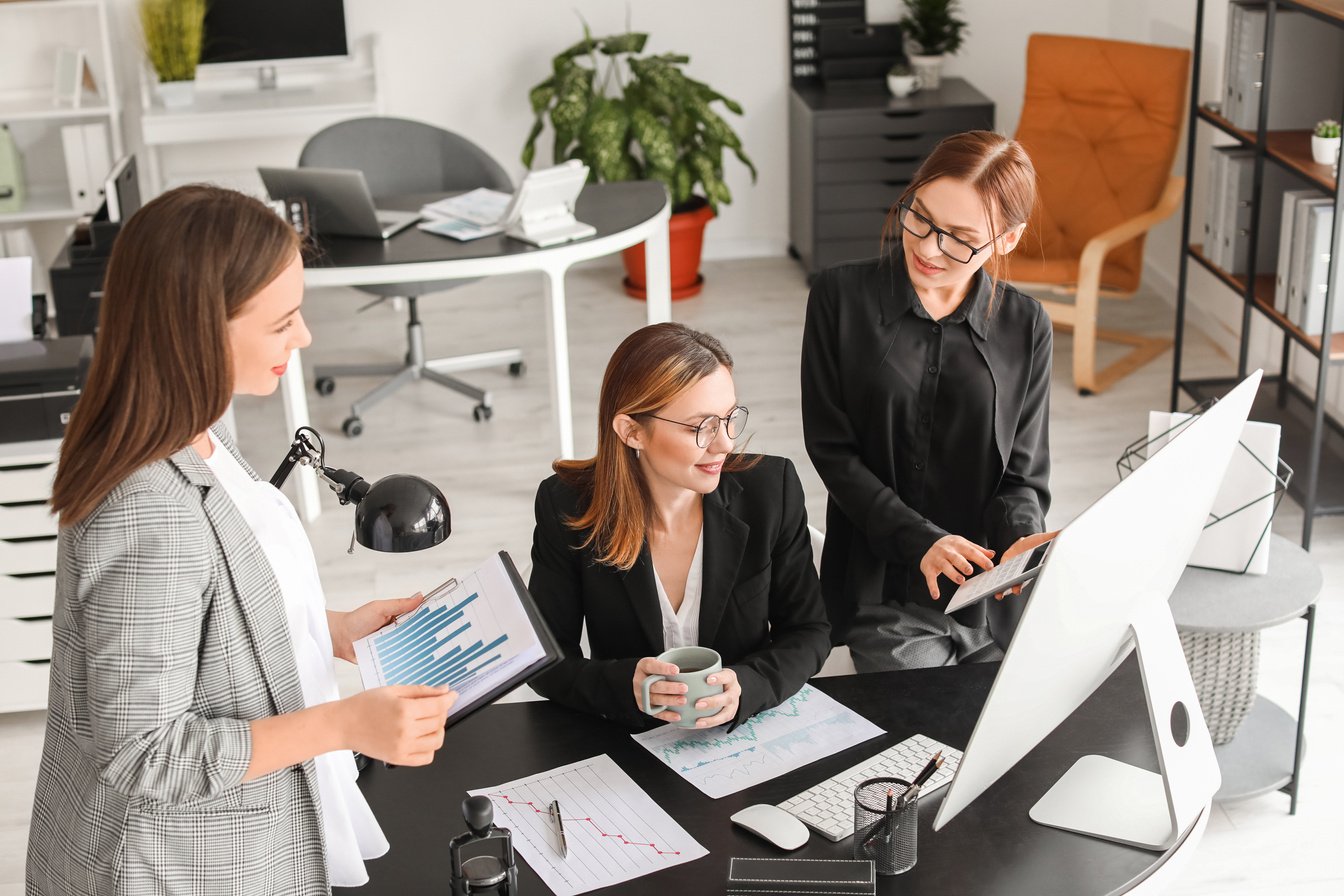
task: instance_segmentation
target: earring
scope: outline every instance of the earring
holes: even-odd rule
[[[640,459],[641,455],[640,449],[636,448],[634,451],[635,457],[637,460]]]

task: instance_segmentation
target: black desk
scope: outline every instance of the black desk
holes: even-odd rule
[[[451,730],[437,760],[429,767],[388,769],[374,762],[360,782],[392,846],[388,856],[368,863],[371,882],[357,893],[401,895],[449,892],[448,840],[465,829],[459,806],[468,789],[501,783],[606,752],[710,852],[705,858],[597,892],[691,896],[724,892],[729,857],[784,855],[779,850],[729,824],[729,816],[745,806],[761,802],[776,803],[916,732],[961,748],[967,742],[997,670],[997,664],[817,679],[812,683],[886,729],[888,734],[799,770],[719,800],[710,800],[631,740],[627,729],[544,702],[505,704],[487,708]],[[1028,820],[1027,810],[1081,754],[1097,752],[1155,771],[1157,763],[1136,661],[1131,657],[1078,711],[940,833],[930,829],[944,790],[920,805],[919,862],[909,873],[880,880],[879,893],[1038,896],[1128,892],[1198,840],[1192,834],[1164,855],[1043,827]],[[815,834],[805,847],[789,856],[849,858],[850,839],[834,844]],[[531,896],[550,892],[520,857],[520,891]]]

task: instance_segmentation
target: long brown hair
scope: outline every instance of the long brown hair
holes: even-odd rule
[[[899,221],[899,207],[911,201],[921,187],[939,178],[948,177],[968,184],[978,193],[983,203],[991,235],[1013,229],[1029,220],[1037,196],[1037,178],[1033,163],[1021,143],[991,131],[975,130],[952,135],[939,142],[922,164],[896,204],[888,211],[883,228],[882,241],[883,252],[893,251],[899,246],[903,231]],[[995,285],[1006,273],[1006,257],[997,251],[985,265],[985,270]]]
[[[567,522],[573,529],[587,532],[581,546],[592,549],[601,563],[627,571],[638,559],[654,510],[649,490],[635,453],[617,434],[612,422],[621,414],[638,417],[656,413],[686,390],[721,367],[731,370],[734,361],[717,338],[676,323],[659,323],[636,330],[619,345],[606,366],[599,399],[597,454],[586,460],[557,460],[552,467],[564,482],[579,490],[583,512]],[[723,470],[740,470],[752,463],[737,452],[725,459]]]
[[[299,248],[295,232],[264,204],[235,191],[193,184],[166,192],[133,215],[117,236],[107,269],[95,352],[83,393],[75,406],[61,448],[51,505],[65,527],[85,519],[131,472],[182,449],[223,415],[232,396],[234,377],[226,324],[291,262]]]

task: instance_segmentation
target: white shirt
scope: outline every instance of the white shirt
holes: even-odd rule
[[[682,603],[675,612],[662,582],[654,566],[654,579],[662,617],[664,650],[687,646],[698,646],[700,605],[703,577],[703,531],[702,527],[688,573]]]
[[[305,704],[309,707],[339,698],[333,667],[334,660],[324,597],[310,541],[288,497],[268,483],[253,479],[228,450],[210,433],[213,452],[206,462],[255,535],[257,541],[270,564],[284,598],[286,617]],[[356,783],[358,773],[350,750],[340,750],[319,755],[314,758],[330,882],[334,886],[360,886],[369,880],[363,861],[386,854],[390,846]]]

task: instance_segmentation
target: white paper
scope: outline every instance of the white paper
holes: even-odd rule
[[[32,311],[32,274],[33,266],[31,257],[0,258],[0,343],[27,341],[33,340]]]
[[[439,200],[422,207],[421,214],[434,219],[449,218],[459,219],[481,226],[499,225],[512,198],[511,194],[487,188],[479,188],[469,192]]]
[[[495,806],[495,823],[511,830],[515,848],[557,896],[571,896],[623,882],[703,857],[709,853],[643,791],[609,756],[604,754],[491,788],[472,790],[470,796],[487,795]],[[559,802],[568,856],[561,856],[556,826],[548,810],[553,800]]]
[[[883,734],[884,730],[810,685],[806,686],[780,706],[757,714],[730,732],[725,729],[685,729],[669,725],[632,737],[672,770],[712,798],[720,798],[778,776]]]
[[[366,688],[400,684],[451,685],[459,695],[449,717],[543,657],[545,652],[501,560],[496,553],[478,569],[458,579],[456,587],[430,593],[420,607],[354,644],[362,681]]]

